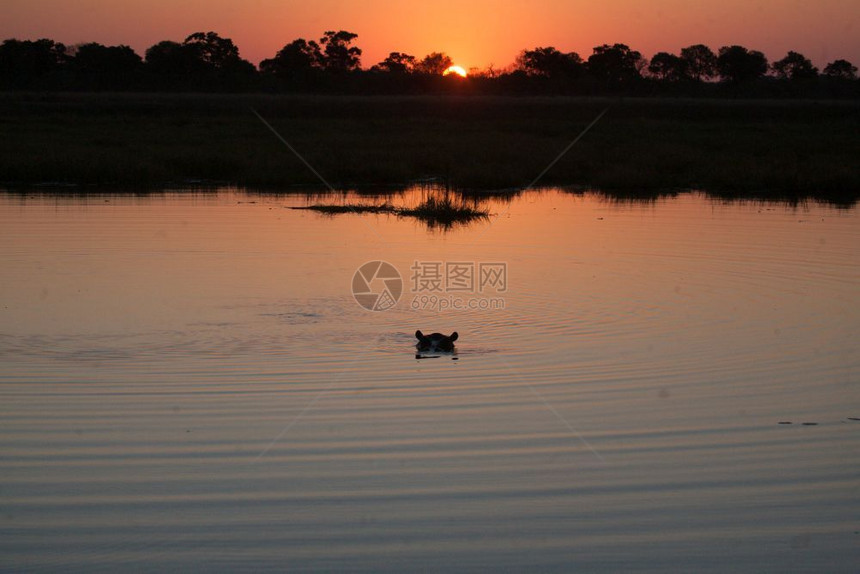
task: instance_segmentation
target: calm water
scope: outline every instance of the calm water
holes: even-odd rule
[[[855,571],[860,559],[860,313],[860,228],[857,209],[716,201],[695,194],[640,204],[551,191],[488,203],[493,219],[443,232],[392,215],[327,216],[284,208],[308,203],[304,196],[268,197],[223,190],[218,193],[76,198],[0,196],[0,571],[234,570],[291,569],[403,570],[498,569],[554,571]],[[495,301],[492,309],[435,310],[412,283],[414,265],[504,263],[507,283],[456,295],[462,301]],[[403,294],[395,308],[370,313],[358,305],[350,290],[356,268],[373,259],[389,262],[403,275]],[[416,361],[414,330],[459,332],[458,354]],[[368,287],[378,293],[385,284],[377,278]],[[409,193],[393,203],[415,203]]]

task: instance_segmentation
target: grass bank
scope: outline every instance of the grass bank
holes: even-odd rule
[[[476,189],[513,188],[530,184],[606,106],[611,110],[539,180],[540,185],[577,185],[626,193],[649,193],[655,190],[695,188],[724,195],[805,196],[843,199],[860,197],[860,102],[657,100],[553,98],[443,97],[308,97],[208,95],[0,94],[0,181],[9,186],[54,182],[135,186],[155,186],[194,179],[222,181],[258,187],[319,186],[320,180],[273,135],[251,110],[256,109],[333,187],[400,185],[419,178],[433,178],[456,187]]]

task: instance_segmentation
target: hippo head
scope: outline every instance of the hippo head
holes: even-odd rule
[[[430,335],[425,335],[418,329],[415,334],[418,342],[416,346],[419,351],[428,352],[444,351],[447,352],[453,351],[454,347],[454,343],[458,338],[458,333],[454,332],[449,336],[438,333],[434,333]]]

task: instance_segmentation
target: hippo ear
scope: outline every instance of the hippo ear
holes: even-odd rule
[[[453,332],[449,338],[450,341],[453,342],[457,340],[458,338],[458,334],[457,332]]]
[[[420,340],[421,339],[425,338],[420,330],[416,330],[415,335],[416,338]]]

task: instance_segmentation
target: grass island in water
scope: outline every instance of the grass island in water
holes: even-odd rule
[[[413,217],[425,223],[430,227],[440,227],[447,228],[457,224],[464,224],[479,220],[489,219],[489,211],[467,205],[462,199],[454,200],[447,194],[440,197],[430,196],[415,207],[399,207],[387,202],[382,204],[317,204],[291,208],[302,210],[310,210],[329,215],[352,213],[392,214],[401,217]]]

